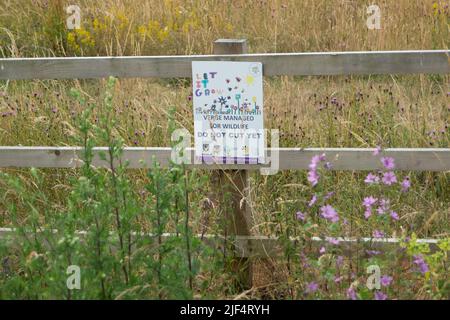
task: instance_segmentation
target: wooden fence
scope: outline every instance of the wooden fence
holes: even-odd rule
[[[307,169],[312,156],[324,152],[332,165],[331,170],[351,170],[357,171],[382,169],[382,164],[373,154],[374,149],[367,148],[266,148],[268,156],[278,153],[280,170],[302,170]],[[39,146],[35,147],[15,146],[0,146],[0,168],[24,168],[28,167],[45,168],[75,168],[81,166],[82,147],[61,147]],[[397,170],[416,171],[434,171],[441,172],[450,170],[450,148],[389,148],[383,150],[383,155],[395,158]],[[130,169],[147,168],[151,163],[153,157],[160,163],[161,167],[168,167],[172,149],[165,147],[125,147],[121,161],[128,160]],[[270,167],[270,163],[266,165],[240,164],[186,164],[187,168],[196,168],[209,170],[228,169],[257,170]],[[94,155],[93,165],[98,166],[108,166],[107,162],[100,159],[99,152],[107,150],[107,147],[97,147],[93,149]],[[192,147],[185,150],[191,153],[191,159],[194,159],[194,151]]]
[[[450,74],[450,50],[384,51],[366,52],[285,53],[247,54],[247,40],[221,39],[214,42],[214,55],[129,57],[82,57],[60,58],[14,58],[0,59],[0,80],[53,79],[78,79],[101,78],[112,76],[121,78],[140,77],[172,78],[183,77],[191,77],[191,61],[244,61],[263,62],[265,76],[287,75],[292,76],[400,74]],[[262,165],[220,165],[192,164],[187,167],[217,170],[219,180],[231,177],[237,190],[233,190],[234,211],[231,217],[230,230],[235,236],[236,255],[244,259],[256,256],[270,256],[276,253],[278,245],[278,239],[253,234],[253,216],[247,200],[243,206],[241,200],[248,197],[248,170],[261,169]],[[324,152],[333,165],[333,170],[372,170],[381,169],[381,163],[372,156],[373,149],[351,148],[268,148],[268,156],[278,153],[280,170],[296,170],[307,169],[312,155]],[[80,166],[81,147],[0,147],[0,168],[25,167],[54,168],[72,168]],[[395,158],[398,170],[424,171],[450,171],[450,148],[393,148],[384,150],[384,154]],[[168,165],[171,153],[171,148],[133,147],[126,147],[121,160],[128,160],[131,168],[144,168],[142,160],[150,165],[153,155],[163,167]],[[344,245],[359,242],[385,245],[398,244],[399,239],[355,239],[341,238]],[[93,150],[97,155],[93,165],[105,165],[98,156],[99,151],[106,149],[100,147]],[[14,231],[10,229],[0,229],[0,238],[5,238]],[[429,239],[421,239],[426,243],[435,244],[437,240]],[[313,242],[320,244],[324,239],[314,238]],[[248,279],[251,271],[246,269]]]

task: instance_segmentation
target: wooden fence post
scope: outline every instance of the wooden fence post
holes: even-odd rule
[[[226,211],[227,227],[227,234],[234,236],[246,236],[250,235],[253,222],[250,205],[249,196],[248,170],[221,170],[216,177],[220,192],[228,192],[231,196],[231,205],[223,206],[232,210],[231,214]],[[238,287],[242,289],[248,289],[252,287],[252,267],[249,258],[235,258],[230,269],[238,275]],[[247,43],[246,39],[220,39],[215,41],[213,50],[214,54],[243,54],[247,53]]]

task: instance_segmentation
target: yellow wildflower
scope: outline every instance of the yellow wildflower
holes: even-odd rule
[[[138,34],[142,37],[146,37],[145,36],[147,32],[147,27],[146,29],[145,25],[140,25],[137,30]]]
[[[160,29],[158,33],[158,39],[160,42],[164,42],[168,36],[169,35],[169,31],[168,27],[163,28],[165,29]]]

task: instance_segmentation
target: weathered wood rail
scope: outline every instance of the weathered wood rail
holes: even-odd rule
[[[268,258],[275,257],[283,252],[283,247],[278,237],[258,236],[237,236],[232,239],[226,239],[222,236],[207,234],[195,234],[194,236],[214,247],[219,248],[227,241],[233,247],[236,257],[243,258]],[[340,242],[340,246],[343,250],[343,254],[349,256],[353,245],[359,245],[362,247],[370,248],[371,250],[390,247],[398,250],[401,240],[397,238],[383,238],[377,239],[365,237],[366,238],[357,238],[339,237],[335,239]],[[300,246],[306,248],[310,251],[315,250],[318,254],[318,249],[327,243],[327,240],[319,237],[312,237],[308,242],[300,238],[291,237],[289,240],[291,244]],[[18,232],[12,228],[0,228],[0,240],[13,243]],[[425,243],[429,245],[431,250],[436,251],[438,240],[434,239],[418,239],[417,243]],[[164,233],[162,237],[164,240],[178,236],[172,233]],[[81,238],[85,237],[86,231],[80,231],[76,234]],[[139,236],[152,237],[157,236],[150,234],[142,234]],[[45,237],[41,237],[41,241],[46,241]],[[133,239],[137,233],[133,233]],[[54,234],[59,231],[53,230]],[[111,233],[112,238],[115,235]]]
[[[283,250],[283,246],[278,237],[260,236],[236,236],[231,239],[226,239],[222,236],[207,234],[195,234],[194,236],[211,246],[220,247],[227,241],[233,247],[236,257],[243,258],[270,258],[282,254]],[[396,238],[374,238],[366,237],[360,238],[338,237],[339,245],[345,255],[350,255],[351,246],[359,244],[363,248],[374,250],[389,247],[397,249],[402,240]],[[318,249],[327,243],[327,240],[319,237],[313,237],[307,242],[300,238],[292,237],[289,240],[292,245],[297,244],[303,247],[308,247],[309,250]],[[13,228],[0,228],[0,240],[13,242],[17,235],[17,231]],[[417,239],[417,243],[422,243],[429,244],[432,251],[436,250],[438,241],[437,239]],[[171,233],[162,233],[163,240],[170,239],[178,235]],[[82,239],[86,234],[86,231],[80,231],[76,234]],[[156,236],[151,234],[139,234],[143,237],[156,238]],[[42,236],[39,240],[46,241],[45,237]],[[136,233],[132,233],[132,238],[136,237]],[[52,232],[57,233],[57,229]],[[116,235],[111,232],[111,236]]]
[[[350,170],[354,171],[382,169],[382,165],[378,158],[373,156],[374,149],[368,148],[267,148],[267,153],[270,157],[275,151],[279,155],[279,170],[302,170],[307,169],[312,155],[325,153],[332,165],[331,170]],[[82,166],[81,155],[82,147],[59,147],[39,146],[33,147],[11,146],[0,146],[0,168],[24,168],[28,167],[45,168],[74,168]],[[450,148],[389,148],[383,150],[383,155],[392,157],[396,159],[396,170],[419,171],[450,171]],[[144,168],[151,166],[153,157],[163,167],[168,167],[171,155],[171,148],[165,147],[125,147],[121,161],[129,161],[129,169]],[[192,164],[187,164],[187,168],[199,168],[208,170],[233,169],[258,170],[270,166],[268,165],[234,164]],[[93,162],[94,167],[108,166],[108,163],[100,159],[99,153],[106,151],[107,147],[96,147],[93,151],[95,156]],[[191,159],[194,159],[194,148],[189,148],[185,151],[191,153]]]
[[[282,53],[248,54],[246,40],[222,39],[214,43],[214,55],[127,57],[79,57],[57,58],[8,58],[0,59],[0,80],[61,79],[90,79],[114,76],[121,78],[191,78],[191,61],[254,61],[263,62],[264,76],[310,76],[400,74],[441,74],[446,75],[450,73],[450,50],[435,50],[352,52]],[[332,170],[372,170],[381,169],[381,164],[372,154],[374,149],[352,148],[279,148],[265,150],[270,155],[277,155],[279,162],[278,170],[298,170],[307,169],[309,161],[314,154],[325,153],[333,165]],[[41,146],[37,147],[3,146],[0,150],[0,168],[19,168],[28,167],[51,168],[75,168],[80,166],[81,147],[57,147]],[[233,217],[238,225],[234,228],[235,254],[241,258],[274,256],[281,246],[277,238],[251,235],[252,222],[249,218],[248,208],[237,205]],[[382,150],[384,154],[395,158],[397,170],[420,171],[450,171],[450,148],[393,148]],[[171,148],[135,147],[127,147],[124,151],[122,160],[129,160],[129,168],[144,168],[150,165],[153,157],[163,166],[168,166],[171,153]],[[261,165],[220,165],[192,164],[187,167],[217,170],[234,169],[236,180],[244,180],[239,183],[240,189],[235,191],[237,204],[247,190],[247,171],[261,169]],[[345,246],[363,242],[372,246],[397,246],[400,239],[340,238],[341,243]],[[98,153],[107,149],[101,147],[93,149],[96,156],[93,165],[100,166],[106,165],[98,158]],[[14,230],[2,228],[0,232],[0,239],[5,239],[14,235]],[[421,239],[420,242],[436,245],[437,239]],[[325,240],[313,237],[312,242],[320,245]],[[201,235],[202,239],[212,239],[211,235]],[[192,159],[194,150],[189,149]],[[300,239],[290,239],[295,242]]]
[[[122,78],[146,78],[151,77],[164,78],[191,77],[191,61],[253,61],[262,62],[264,66],[264,76],[276,76],[280,75],[297,76],[342,75],[399,74],[450,74],[450,65],[449,60],[450,50],[417,50],[415,51],[377,51],[343,52],[289,53],[197,55],[187,56],[155,56],[141,57],[137,56],[121,57],[21,58],[12,58],[0,59],[0,80],[47,79],[82,79],[103,78],[111,76]]]

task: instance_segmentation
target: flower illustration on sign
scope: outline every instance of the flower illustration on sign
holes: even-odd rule
[[[259,76],[260,72],[260,69],[258,64],[252,64],[249,69],[251,74],[251,75],[255,76]]]
[[[249,86],[252,85],[253,85],[254,81],[254,77],[251,75],[247,75],[245,82],[246,80],[246,82]]]
[[[235,94],[235,98],[237,102],[239,108],[240,105],[241,94],[240,96],[240,94]]]
[[[195,155],[200,159],[205,155],[213,156],[215,161],[223,162],[225,157],[235,161],[243,161],[250,163],[264,163],[264,155],[261,150],[264,150],[264,134],[244,135],[244,130],[263,130],[262,99],[262,64],[258,62],[224,62],[196,61],[192,63],[193,95],[193,102],[194,110],[199,107],[205,105],[202,112],[194,112],[195,148]],[[210,147],[206,146],[207,142],[211,143],[210,139],[215,141]]]

